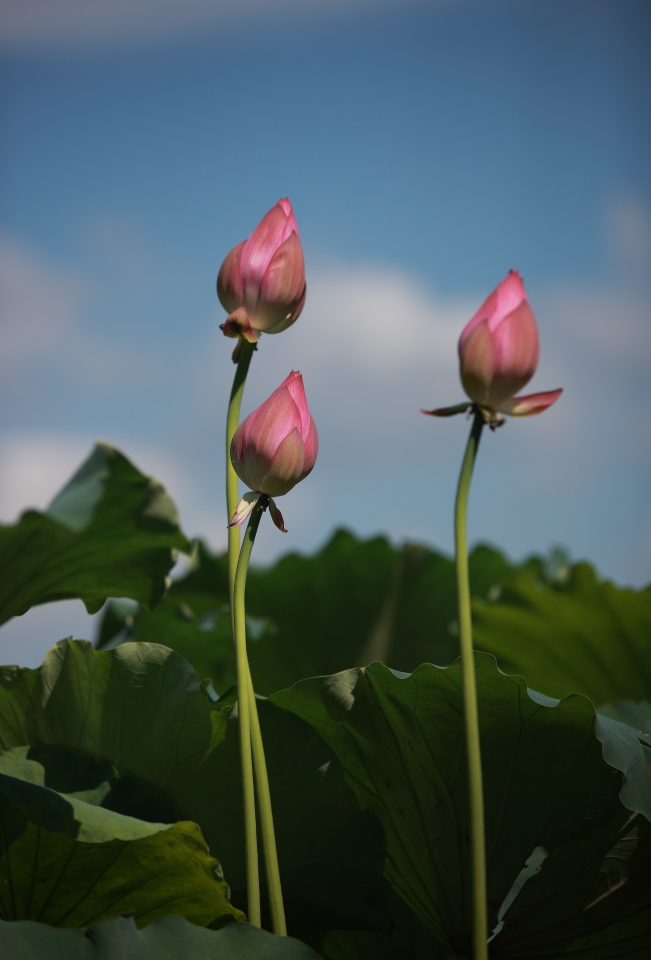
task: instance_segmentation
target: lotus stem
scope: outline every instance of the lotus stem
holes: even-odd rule
[[[287,930],[276,842],[270,791],[265,755],[256,701],[249,670],[250,731],[256,784],[269,903],[273,933],[278,936],[287,936]]]
[[[238,713],[242,778],[248,922],[261,928],[260,892],[253,769],[251,734],[251,713],[255,706],[249,670],[246,643],[245,600],[245,585],[249,559],[262,512],[262,506],[259,500],[250,517],[236,570],[233,592],[232,619],[234,634],[238,698]]]
[[[248,709],[248,727],[250,742],[248,749],[248,774],[244,771],[247,748],[242,749],[242,767],[245,813],[245,838],[253,831],[253,847],[255,851],[255,869],[251,860],[250,843],[246,842],[247,884],[249,907],[249,922],[254,923],[253,904],[257,903],[257,927],[261,924],[257,853],[257,837],[255,833],[255,805],[251,798],[251,807],[247,811],[247,790],[253,791],[253,782],[250,776],[250,764],[252,759],[257,787],[263,850],[273,932],[280,937],[287,934],[267,769],[259,720],[246,648],[246,637],[244,595],[248,562],[265,502],[258,504],[251,515],[243,548],[247,544],[250,530],[252,532],[243,569],[241,630],[243,638],[244,661],[242,665],[248,679],[246,700]],[[241,404],[245,383],[255,345],[240,339],[239,356],[228,408],[226,436],[226,472],[227,511],[229,520],[235,512],[238,501],[238,479],[230,459],[231,440],[239,424]],[[228,557],[229,593],[232,629],[237,659],[238,653],[235,617],[236,604],[234,592],[240,557],[240,526],[228,527]],[[244,709],[239,690],[240,674],[238,665],[238,696],[241,708]],[[240,723],[241,745],[245,735]],[[251,527],[255,515],[258,520]],[[249,876],[256,879],[249,884]]]
[[[233,436],[239,424],[241,405],[246,379],[255,345],[243,339],[239,339],[236,349],[238,354],[237,365],[228,406],[226,430],[226,490],[228,523],[236,510],[238,500],[238,479],[230,459],[230,448]],[[240,527],[228,527],[228,559],[229,591],[232,611],[232,596],[240,548]]]
[[[233,594],[233,613],[238,685],[238,701],[241,705],[240,734],[244,795],[247,889],[250,922],[260,927],[260,902],[254,798],[253,791],[253,759],[257,789],[265,864],[273,931],[276,935],[286,936],[286,927],[267,770],[256,702],[249,668],[246,645],[245,588],[250,556],[261,517],[268,504],[268,498],[263,494],[255,506],[248,523],[237,566]]]
[[[484,421],[481,411],[476,410],[460,473],[455,506],[455,542],[459,637],[461,658],[470,806],[470,836],[471,840],[473,960],[488,960],[487,935],[487,896],[484,809],[478,707],[472,633],[471,604],[468,563],[467,534],[467,505],[471,479]]]

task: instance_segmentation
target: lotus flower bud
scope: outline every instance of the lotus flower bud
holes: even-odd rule
[[[477,404],[495,409],[504,401],[510,398],[531,379],[538,363],[539,347],[537,325],[519,273],[512,270],[491,294],[466,326],[460,337],[459,348],[461,380],[466,393]]]
[[[230,450],[231,462],[239,478],[257,494],[264,494],[272,497],[284,495],[312,471],[318,451],[318,439],[316,427],[308,408],[301,374],[293,371],[267,400],[241,423],[234,434]],[[245,495],[231,521],[232,526],[244,522],[258,498]],[[281,516],[271,500],[271,511],[274,522],[284,530]],[[276,512],[281,520],[278,524]]]
[[[483,412],[487,421],[493,428],[503,422],[497,413],[503,413],[513,416],[527,416],[539,413],[554,403],[561,393],[561,389],[519,397],[513,395],[533,377],[538,362],[539,348],[537,324],[519,273],[512,269],[508,275],[489,296],[463,330],[459,341],[460,375],[465,392]],[[466,411],[470,404],[466,403],[422,412],[438,416],[449,416]]]
[[[306,289],[304,259],[295,217],[289,199],[281,199],[265,216],[248,239],[235,246],[226,257],[220,269],[217,281],[217,291],[220,301],[230,315],[222,328],[225,335],[255,341],[259,332],[278,333],[290,326],[301,313],[305,300]]]

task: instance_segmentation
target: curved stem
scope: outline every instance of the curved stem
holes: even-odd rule
[[[230,448],[233,436],[239,424],[240,411],[244,387],[255,345],[243,339],[238,341],[239,355],[228,407],[226,430],[226,491],[228,523],[232,517],[237,506],[238,499],[238,479],[231,462],[230,455]],[[240,545],[240,527],[228,527],[228,553],[229,591],[232,599],[233,589]]]
[[[287,932],[274,826],[268,775],[256,700],[249,667],[246,646],[245,589],[249,560],[261,516],[268,504],[268,498],[262,495],[252,512],[246,531],[237,566],[232,597],[233,621],[237,664],[238,698],[247,715],[246,724],[240,723],[242,770],[244,792],[247,888],[249,911],[249,922],[254,923],[253,916],[257,916],[259,927],[260,901],[257,854],[257,838],[255,834],[255,814],[251,758],[255,772],[267,885],[273,933],[279,936],[286,936]],[[243,698],[240,693],[241,681],[247,689]],[[257,904],[257,915],[253,911],[252,904]],[[244,743],[247,737],[248,753]]]
[[[236,570],[233,592],[233,622],[237,676],[240,747],[242,778],[247,889],[247,910],[248,922],[257,927],[261,927],[261,916],[255,804],[251,736],[251,712],[255,707],[248,663],[246,643],[245,600],[245,586],[249,560],[253,544],[264,506],[260,497],[250,517]]]
[[[471,606],[468,566],[467,533],[466,525],[468,496],[473,469],[484,421],[481,411],[476,410],[460,473],[455,506],[455,534],[459,635],[461,657],[470,805],[470,823],[472,878],[473,954],[474,960],[487,960],[487,903],[484,811],[478,709],[472,635]]]
[[[250,746],[257,785],[262,839],[273,932],[281,937],[287,934],[267,769],[259,720],[249,665],[247,656],[246,663]],[[255,345],[241,339],[239,349],[239,356],[228,408],[226,435],[226,483],[228,520],[232,517],[238,503],[238,481],[230,459],[230,448],[233,436],[238,426],[244,386]],[[237,648],[235,617],[235,589],[236,573],[239,569],[240,547],[240,527],[228,527],[228,557],[229,587],[233,637]],[[266,506],[266,500],[254,509],[247,528],[247,534],[252,529],[248,552],[244,560],[242,594],[241,600],[244,608],[244,591],[248,562],[261,514]],[[244,652],[246,656],[245,615],[243,611]],[[257,512],[255,528],[250,527]],[[247,853],[247,877],[249,874],[249,862]],[[256,847],[256,874],[257,870],[257,851]],[[256,820],[253,812],[253,825]],[[257,896],[259,902],[259,886]]]

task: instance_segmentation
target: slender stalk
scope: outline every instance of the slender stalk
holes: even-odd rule
[[[268,775],[254,691],[247,656],[246,667],[248,682],[249,728],[253,762],[257,787],[262,839],[273,932],[281,937],[287,933],[273,820]],[[235,511],[238,500],[238,487],[237,476],[230,461],[230,449],[232,438],[239,423],[241,404],[246,378],[255,346],[242,339],[227,415],[226,444],[226,472],[227,512],[229,521]],[[228,560],[230,601],[234,642],[236,637],[234,589],[240,554],[240,527],[228,527]],[[259,520],[258,516],[249,546],[244,569],[244,584],[248,562]],[[257,509],[252,514],[247,533],[256,513]],[[244,585],[242,591],[242,602],[244,602]]]
[[[238,692],[240,687],[240,678],[244,679],[246,688],[247,716],[249,759],[249,765],[253,751],[265,864],[273,929],[275,935],[286,936],[286,928],[267,770],[257,708],[246,651],[245,594],[246,579],[250,556],[262,513],[266,509],[268,498],[262,495],[250,517],[237,566],[233,594],[235,644],[238,669]],[[247,832],[247,889],[249,897],[249,919],[251,923],[251,904],[255,899],[253,876],[257,885],[257,900],[259,913],[259,892],[256,843],[250,844]],[[251,768],[245,772],[243,748],[243,783],[250,779],[250,789],[254,789]],[[247,807],[248,800],[245,794],[245,822],[247,830],[251,815]],[[250,851],[255,846],[255,870],[253,872]],[[255,832],[255,809],[252,820]],[[242,724],[240,724],[241,739],[243,739]]]
[[[248,922],[257,927],[261,926],[260,894],[252,752],[251,735],[251,711],[255,708],[246,647],[245,600],[245,586],[249,560],[254,540],[263,510],[262,498],[256,505],[250,517],[236,570],[233,593],[233,622],[237,674],[238,710],[243,796],[246,872],[247,882],[247,910]]]
[[[278,936],[287,936],[287,931],[272,810],[270,790],[263,744],[257,707],[251,677],[249,672],[249,694],[251,739],[256,782],[266,877],[273,933]]]
[[[473,960],[488,960],[487,934],[487,903],[484,810],[478,710],[473,648],[467,541],[467,503],[473,469],[484,421],[481,411],[476,410],[462,465],[457,491],[455,510],[456,573],[458,597],[458,614],[467,752],[467,761],[470,799],[470,823],[472,878]]]
[[[238,501],[238,479],[231,462],[230,455],[231,441],[239,423],[241,405],[244,387],[255,345],[241,338],[238,342],[239,355],[228,407],[226,430],[226,483],[227,513],[229,522],[235,511]],[[232,600],[232,595],[240,547],[240,527],[228,527],[228,554],[229,590]]]

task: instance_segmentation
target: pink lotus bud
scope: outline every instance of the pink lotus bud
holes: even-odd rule
[[[310,473],[314,465],[318,449],[317,430],[307,404],[301,374],[293,371],[267,400],[243,421],[234,434],[230,449],[231,463],[241,480],[257,493],[278,496],[285,494]]]
[[[491,294],[463,330],[459,342],[460,372],[464,390],[475,403],[489,411],[497,411],[516,416],[525,416],[540,412],[556,400],[561,390],[519,398],[514,396],[532,377],[537,367],[539,352],[538,332],[535,318],[518,271],[512,270]]]
[[[290,326],[301,313],[305,300],[306,289],[304,259],[296,222],[289,199],[281,199],[265,216],[249,238],[232,249],[223,262],[217,280],[217,291],[220,301],[230,315],[222,329],[227,336],[257,339],[256,332],[278,333]],[[248,323],[243,320],[242,311],[246,314]]]

